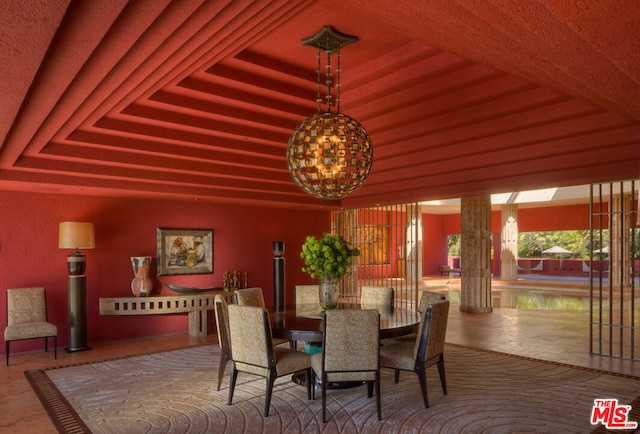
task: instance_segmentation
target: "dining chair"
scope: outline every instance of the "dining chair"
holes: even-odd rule
[[[366,308],[389,309],[393,308],[394,295],[394,291],[392,287],[370,286],[362,286],[361,290],[360,301],[361,306]]]
[[[320,302],[319,297],[319,285],[295,285],[295,305],[319,305]]]
[[[445,294],[429,291],[422,291],[418,305],[417,312],[424,313],[427,307],[432,304],[439,301],[446,300],[446,296]],[[415,342],[416,337],[417,333],[411,333],[413,334],[382,340],[382,343],[385,345],[397,341],[406,341]]]
[[[294,296],[296,308],[296,314],[301,317],[317,317],[320,306],[319,285],[296,285],[295,287]],[[313,343],[305,342],[304,347],[305,352],[310,354],[321,351],[321,347],[319,343]],[[297,348],[297,341],[292,341],[292,348]]]
[[[10,342],[18,340],[23,340],[39,338],[44,338],[45,342],[45,352],[48,352],[48,338],[53,336],[54,346],[54,358],[57,359],[57,327],[48,321],[46,297],[46,292],[44,287],[34,287],[32,288],[17,288],[7,289],[6,293],[7,325],[4,332],[4,337],[6,344],[6,365],[9,365]]]
[[[234,300],[235,304],[240,305],[250,306],[265,307],[266,306],[262,289],[259,287],[252,287],[250,288],[245,288],[234,291]],[[287,340],[286,339],[274,338],[272,343],[275,345],[279,345],[284,343],[288,343],[293,350],[295,348],[294,343]]]
[[[326,391],[328,383],[345,382],[362,382],[367,384],[368,397],[372,397],[374,384],[375,388],[378,420],[381,420],[380,379],[379,358],[379,338],[380,316],[378,310],[335,309],[326,311],[324,325],[323,351],[319,353],[311,355],[311,364],[314,381],[316,377],[320,379],[322,399],[322,420],[326,423]],[[315,387],[313,393],[315,399]]]
[[[446,294],[430,291],[422,291],[417,310],[422,313],[426,310],[427,306],[439,301],[446,300]]]
[[[229,321],[229,327],[233,366],[229,392],[228,404],[231,405],[238,375],[240,371],[266,378],[266,391],[264,415],[268,417],[274,382],[279,377],[304,371],[307,390],[307,399],[311,399],[311,368],[309,354],[282,347],[274,347],[271,336],[271,331],[268,311],[263,307],[235,305],[228,305]]]
[[[215,307],[215,315],[217,332],[220,349],[220,360],[218,374],[217,390],[219,391],[227,363],[232,359],[229,334],[228,304],[228,300],[223,296],[217,294],[214,299]]]
[[[234,291],[234,300],[235,304],[240,305],[256,306],[261,307],[265,307],[264,295],[262,289],[259,287],[253,287],[249,288],[245,288]]]
[[[442,300],[427,306],[422,315],[421,330],[414,341],[403,341],[399,340],[380,347],[380,367],[385,368],[395,369],[395,383],[398,383],[401,370],[414,372],[417,374],[421,389],[425,408],[429,408],[426,377],[426,368],[437,364],[440,379],[444,394],[447,394],[444,359],[444,347],[450,301]]]

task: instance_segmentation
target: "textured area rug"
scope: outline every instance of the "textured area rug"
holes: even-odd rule
[[[307,401],[305,388],[292,383],[289,378],[277,379],[269,417],[263,418],[265,379],[240,373],[232,406],[227,405],[229,378],[228,371],[220,391],[216,391],[219,351],[217,346],[204,346],[94,363],[24,372],[60,432],[129,433],[339,433],[524,433],[588,433],[603,427],[591,425],[590,418],[595,398],[616,398],[620,404],[640,405],[640,378],[627,376],[448,344],[445,352],[448,395],[443,395],[435,366],[427,371],[430,408],[425,410],[416,374],[402,372],[399,384],[394,384],[392,370],[382,370],[381,380],[383,421],[377,420],[374,398],[366,399],[366,386],[327,391],[327,424],[321,422],[321,400]]]

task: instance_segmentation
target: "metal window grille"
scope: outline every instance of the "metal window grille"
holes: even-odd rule
[[[639,257],[638,198],[637,181],[621,181],[591,185],[590,210],[591,208],[590,229],[591,252],[590,258],[590,353],[638,361],[640,357],[636,350],[640,342],[640,295],[637,290],[639,270]]]
[[[414,203],[380,207],[336,211],[332,213],[332,232],[342,235],[351,245],[359,248],[362,254],[354,259],[351,272],[344,277],[341,283],[341,297],[351,302],[358,302],[361,286],[379,286],[392,287],[394,291],[394,306],[413,309],[417,304],[418,287],[422,278],[422,244],[421,217],[418,205]]]

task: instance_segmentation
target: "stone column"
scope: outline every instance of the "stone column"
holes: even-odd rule
[[[631,207],[631,196],[628,194],[613,196],[610,204],[611,208],[610,241],[609,255],[610,259],[609,272],[609,276],[612,284],[618,286],[622,284],[629,285],[631,281],[630,270],[630,247]]]
[[[416,204],[407,204],[406,221],[406,243],[405,247],[406,269],[406,280],[413,282],[420,282],[422,279],[423,250],[422,217],[422,208]]]
[[[502,220],[501,245],[501,278],[504,280],[518,280],[518,274],[517,264],[518,256],[518,205],[514,204],[506,204],[502,206],[501,214]]]
[[[492,312],[491,287],[491,206],[490,195],[477,197],[462,198],[461,205],[461,294],[460,311],[475,313],[487,313]]]

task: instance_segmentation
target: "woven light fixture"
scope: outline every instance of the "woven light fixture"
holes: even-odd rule
[[[340,50],[343,46],[356,42],[357,37],[339,33],[329,26],[325,26],[316,34],[302,40],[302,44],[318,48],[318,67],[317,71],[318,83],[318,113],[311,116],[297,126],[290,137],[287,148],[287,162],[289,171],[296,185],[310,195],[320,199],[334,200],[343,198],[358,189],[365,181],[371,169],[373,157],[373,149],[370,137],[362,125],[356,120],[345,114],[340,112]],[[325,79],[326,87],[326,111],[322,111],[322,73],[321,68],[322,50],[326,53]],[[331,60],[333,54],[337,54],[337,63],[335,83]],[[331,110],[334,103],[334,87],[336,95],[335,99],[336,111]]]

